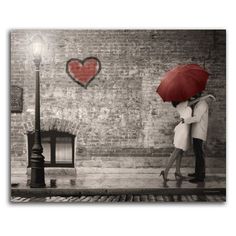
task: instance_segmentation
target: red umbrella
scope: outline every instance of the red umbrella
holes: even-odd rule
[[[156,91],[161,97],[164,101],[184,101],[195,95],[200,92],[202,92],[205,88],[209,74],[209,73],[199,66],[200,65],[194,64],[186,64],[188,65],[184,65],[178,66],[173,69],[169,71],[162,77],[161,82]]]

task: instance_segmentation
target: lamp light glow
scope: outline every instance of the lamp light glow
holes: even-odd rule
[[[35,61],[40,63],[43,50],[44,42],[41,36],[39,35],[35,35],[32,39],[32,50],[33,56]]]

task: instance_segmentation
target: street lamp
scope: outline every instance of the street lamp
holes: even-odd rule
[[[36,68],[35,73],[36,71],[36,79],[35,100],[35,121],[34,140],[34,144],[32,148],[31,156],[30,160],[31,164],[31,176],[30,187],[33,188],[42,188],[46,186],[45,184],[44,165],[44,156],[42,155],[43,151],[43,148],[41,144],[40,118],[40,68],[41,58],[43,47],[43,41],[39,34],[33,37],[31,47],[32,45],[33,60]]]

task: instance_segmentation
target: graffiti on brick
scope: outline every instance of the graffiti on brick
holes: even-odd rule
[[[11,85],[11,112],[14,113],[18,113],[22,112],[23,106],[23,89],[21,87],[13,85],[12,87]]]
[[[80,85],[85,88],[87,88],[87,87],[91,81],[95,78],[100,71],[101,69],[101,63],[97,58],[93,57],[88,57],[83,60],[73,58],[68,61],[67,62],[66,67],[66,71],[70,78],[71,78]]]

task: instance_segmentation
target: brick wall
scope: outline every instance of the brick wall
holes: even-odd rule
[[[213,166],[221,166],[225,164],[226,122],[226,70],[225,66],[226,36],[224,30],[198,30],[194,31],[186,30],[123,30],[95,31],[51,30],[40,31],[32,30],[16,30],[11,32],[11,85],[17,85],[23,88],[23,113],[11,113],[11,159],[13,168],[27,167],[27,142],[26,133],[32,130],[34,118],[34,108],[35,74],[30,51],[30,38],[37,33],[41,33],[47,43],[41,67],[41,111],[42,129],[46,130],[53,129],[67,131],[76,135],[76,166],[113,167],[154,167],[162,165],[172,150],[173,130],[176,121],[177,115],[169,103],[163,103],[155,91],[164,72],[179,64],[190,63],[197,63],[205,67],[211,74],[208,84],[207,90],[217,96],[217,101],[210,107],[209,130],[208,140],[206,146],[208,158],[214,158]],[[65,70],[66,61],[72,58],[82,59],[89,56],[95,56],[101,61],[102,69],[95,79],[90,83],[87,90],[81,87],[68,77]],[[186,158],[185,165],[190,165],[192,160]],[[191,150],[186,156],[192,156]]]

